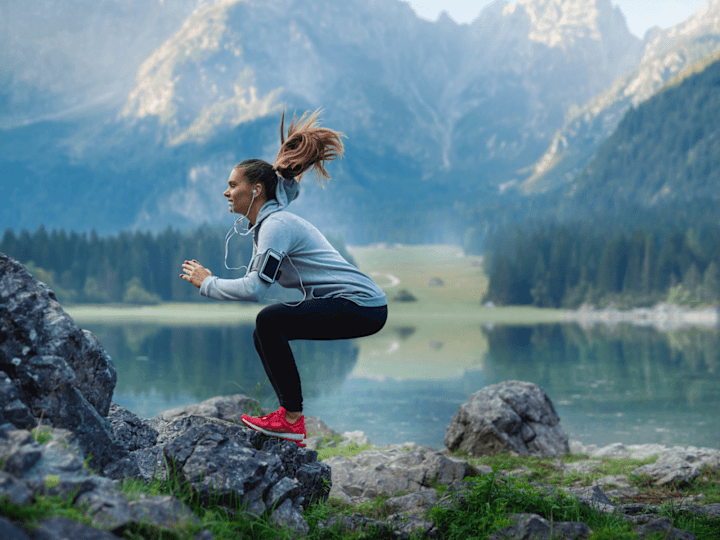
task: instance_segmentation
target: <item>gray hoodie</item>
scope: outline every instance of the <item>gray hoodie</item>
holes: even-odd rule
[[[213,276],[206,278],[201,285],[200,295],[219,300],[233,300],[257,302],[264,298],[270,285],[258,276],[258,268],[266,251],[270,248],[285,255],[280,266],[280,274],[277,281],[282,287],[305,291],[306,299],[329,298],[344,298],[361,306],[374,307],[387,305],[385,293],[367,276],[345,260],[331,245],[317,228],[305,220],[283,209],[299,195],[299,184],[294,180],[280,179],[276,191],[276,198],[265,203],[259,213],[253,232],[253,255],[245,277],[237,279],[223,279]]]

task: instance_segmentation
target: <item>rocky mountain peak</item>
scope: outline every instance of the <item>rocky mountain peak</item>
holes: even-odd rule
[[[684,21],[666,29],[653,28],[646,33],[644,40],[645,49],[642,61],[647,61],[654,56],[664,52],[675,44],[686,39],[703,35],[715,35],[720,34],[720,0],[708,0],[697,12]]]
[[[531,27],[528,37],[532,40],[549,46],[564,49],[571,47],[581,40],[589,39],[599,41],[603,38],[600,20],[608,11],[612,12],[612,6],[610,0],[598,0],[590,2],[586,0],[518,0],[516,3],[504,6],[503,16],[511,16],[523,13],[530,19]]]

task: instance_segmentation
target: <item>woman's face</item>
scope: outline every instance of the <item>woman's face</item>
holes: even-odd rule
[[[253,188],[246,180],[242,169],[233,169],[228,181],[228,187],[223,194],[228,201],[230,206],[229,211],[233,211],[238,214],[247,215],[253,199],[253,189],[260,189],[259,187]],[[258,200],[258,193],[254,199]]]

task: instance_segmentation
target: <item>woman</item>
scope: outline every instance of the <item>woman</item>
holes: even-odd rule
[[[303,300],[296,304],[273,304],[263,309],[257,316],[254,343],[281,406],[278,411],[257,418],[243,415],[241,419],[249,427],[265,434],[297,442],[301,446],[306,435],[302,404],[301,382],[288,341],[296,339],[326,340],[355,338],[377,333],[387,320],[387,299],[382,290],[368,277],[346,261],[312,224],[284,210],[298,196],[300,179],[308,169],[313,168],[319,180],[331,178],[324,168],[325,162],[343,155],[342,133],[317,126],[318,110],[306,119],[306,112],[295,125],[295,115],[284,138],[284,110],[281,122],[281,147],[273,165],[258,159],[247,160],[235,166],[228,180],[228,187],[223,194],[228,200],[231,211],[244,215],[251,226],[247,231],[253,231],[253,255],[245,276],[239,279],[219,279],[195,260],[184,262],[181,277],[199,288],[201,295],[220,300],[261,301],[274,281],[286,288],[294,288],[303,292]]]

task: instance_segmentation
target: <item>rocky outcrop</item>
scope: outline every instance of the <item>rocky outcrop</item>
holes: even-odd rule
[[[246,396],[218,397],[187,408],[168,411],[147,421],[110,402],[116,381],[113,362],[93,335],[80,329],[61,308],[49,287],[33,278],[18,261],[0,253],[0,456],[0,487],[19,504],[30,504],[39,493],[74,495],[78,504],[88,503],[99,524],[119,523],[114,532],[146,515],[154,516],[161,525],[180,521],[190,512],[178,501],[158,498],[140,503],[130,502],[116,488],[116,480],[135,477],[146,482],[172,475],[203,504],[226,506],[231,514],[242,507],[247,515],[256,516],[268,512],[274,522],[286,524],[303,535],[309,529],[301,514],[311,501],[328,498],[330,467],[317,461],[317,453],[283,440],[266,437],[238,423],[241,415],[251,410],[256,403]],[[35,428],[41,420],[43,427],[37,433],[47,430],[52,440],[40,445],[27,429]],[[84,458],[99,474],[92,474],[83,468]]]
[[[386,510],[391,513],[385,521],[373,520],[358,514],[330,517],[320,527],[333,527],[353,531],[375,528],[386,531],[389,537],[402,538],[414,531],[422,530],[429,539],[440,534],[427,512],[436,507],[453,508],[467,498],[472,483],[463,480],[473,476],[483,476],[493,474],[492,468],[486,466],[472,467],[463,460],[451,457],[452,463],[444,465],[451,474],[440,474],[435,452],[412,443],[391,446],[389,450],[373,449],[349,458],[336,457],[325,461],[331,464],[333,477],[332,495],[353,503],[362,502],[389,490],[410,492],[387,499],[384,504]],[[495,478],[525,478],[531,487],[548,498],[558,498],[563,494],[601,513],[615,514],[635,526],[635,531],[642,537],[658,531],[664,532],[669,538],[692,539],[692,534],[674,526],[673,520],[661,516],[661,506],[648,504],[616,504],[610,497],[623,497],[637,492],[637,487],[625,493],[612,488],[625,484],[627,477],[606,477],[597,481],[595,486],[558,488],[532,481],[533,472],[521,467],[520,469],[495,471]],[[551,521],[551,517],[534,514],[509,514],[513,524],[494,533],[489,537],[495,539],[552,538],[580,539],[589,537],[593,532],[588,525],[580,522],[563,522]],[[573,453],[587,453],[591,455],[629,457],[632,449],[635,458],[682,451],[690,462],[704,462],[720,470],[720,465],[712,460],[716,451],[691,447],[682,449],[665,447],[661,445],[635,445],[631,447],[615,444],[604,447],[586,447],[573,440]],[[696,499],[685,498],[676,502],[676,508],[689,514],[720,518],[720,504],[695,505]],[[591,457],[580,462],[566,464],[557,459],[552,463],[559,471],[592,473],[602,459]],[[448,486],[444,494],[427,485],[435,483]],[[609,486],[604,492],[600,484]],[[433,480],[419,482],[420,478]]]
[[[117,538],[126,528],[143,525],[147,530],[157,533],[173,530],[185,520],[198,521],[189,508],[176,498],[167,496],[145,497],[132,501],[124,494],[117,490],[117,481],[93,474],[83,465],[83,453],[77,438],[71,431],[60,428],[46,428],[49,440],[41,444],[26,430],[19,430],[8,424],[0,425],[0,454],[4,462],[0,474],[0,498],[7,496],[10,503],[24,505],[31,503],[38,495],[61,496],[76,506],[87,505],[95,528],[60,517],[38,521],[39,529],[32,532],[32,538]],[[0,534],[2,538],[23,538],[22,534],[30,534],[23,530],[22,523],[13,523],[6,519],[0,525],[0,532],[8,530],[8,535]],[[99,529],[107,529],[114,534],[104,533]],[[57,536],[59,530],[64,534]]]
[[[588,525],[581,522],[568,522],[552,523],[537,514],[521,513],[523,514],[511,514],[511,518],[515,523],[488,536],[488,540],[503,540],[531,538],[539,540],[543,540],[553,538],[559,538],[565,540],[588,538],[593,532]]]
[[[659,456],[654,463],[642,466],[632,471],[630,475],[643,476],[648,476],[655,485],[661,486],[671,484],[681,486],[699,475],[702,467],[709,466],[715,469],[720,469],[720,450],[709,448],[686,447],[678,446],[669,447],[658,444],[625,445],[617,443],[600,448],[594,445],[585,446],[578,442],[573,442],[571,446],[572,454],[587,454],[593,458],[610,457],[616,459],[632,458],[637,459],[643,459],[653,456]]]
[[[542,388],[532,383],[517,381],[508,381],[486,387],[472,394],[467,402],[462,404],[447,429],[444,441],[447,448],[452,451],[459,450],[466,451],[473,456],[492,455],[512,451],[522,455],[532,455],[542,457],[552,457],[569,452],[568,437],[559,424],[559,418],[549,397]]]
[[[0,422],[12,422],[14,426],[28,429],[36,426],[41,417],[46,424],[72,431],[86,456],[92,453],[91,466],[101,468],[124,450],[113,439],[109,423],[106,419],[116,381],[115,367],[100,343],[90,332],[80,329],[60,306],[51,290],[45,284],[34,279],[20,263],[0,252],[0,407]]]
[[[384,494],[393,495],[398,492],[416,492],[428,487],[434,482],[446,485],[476,474],[471,466],[464,460],[447,456],[440,452],[411,443],[402,445],[393,445],[387,450],[370,450],[349,458],[341,456],[335,456],[324,461],[331,468],[333,486],[329,495],[354,504],[367,501]]]

